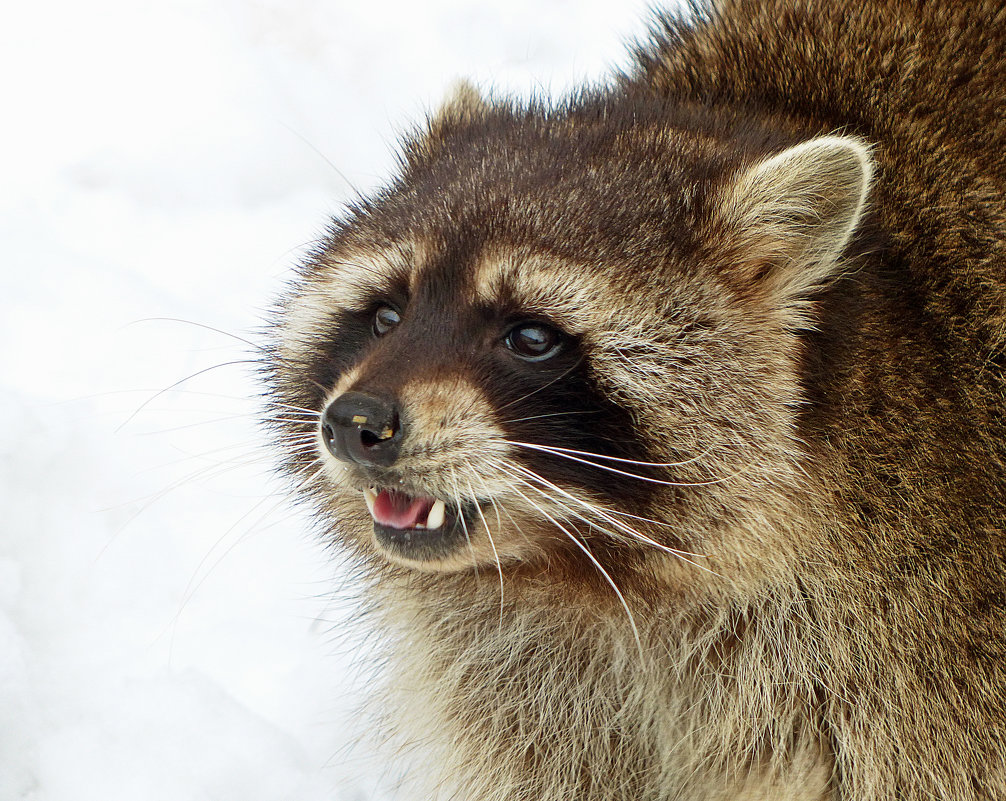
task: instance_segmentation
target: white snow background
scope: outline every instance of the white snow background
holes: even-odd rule
[[[363,727],[353,714],[368,677],[351,666],[364,645],[342,633],[354,610],[340,600],[341,569],[274,481],[260,428],[253,347],[234,337],[252,338],[299,256],[356,187],[364,193],[389,177],[397,135],[438,104],[454,80],[468,76],[487,89],[557,94],[626,62],[626,41],[645,32],[645,0],[520,0],[350,3],[320,0],[162,0],[41,0],[6,4],[0,26],[0,760],[0,801],[267,801],[361,801],[394,796],[394,770],[352,743]]]

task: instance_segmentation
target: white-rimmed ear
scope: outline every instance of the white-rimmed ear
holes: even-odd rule
[[[728,186],[724,197],[723,212],[740,258],[741,279],[749,278],[760,285],[752,288],[781,306],[797,305],[839,271],[839,258],[859,224],[865,208],[872,172],[869,147],[856,137],[829,135],[806,141],[761,161],[746,169]]]
[[[433,157],[440,151],[443,137],[453,128],[471,123],[482,117],[490,107],[473,85],[467,81],[461,80],[452,85],[439,108],[428,116],[425,129],[417,130],[415,138],[408,144],[407,155],[408,159]]]
[[[487,104],[478,90],[473,84],[463,79],[455,82],[449,89],[439,108],[432,116],[430,122],[431,133],[435,133],[439,129],[452,123],[468,121],[478,117],[487,108]]]

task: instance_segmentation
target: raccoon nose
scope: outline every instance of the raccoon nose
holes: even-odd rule
[[[396,404],[393,399],[352,391],[341,395],[329,404],[322,417],[321,431],[326,447],[336,458],[368,466],[388,467],[396,461],[402,440],[402,429]]]

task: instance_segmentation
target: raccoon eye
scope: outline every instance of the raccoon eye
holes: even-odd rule
[[[400,322],[400,315],[396,310],[389,306],[380,306],[375,313],[373,321],[373,331],[376,336],[382,336],[387,333]]]
[[[520,358],[527,361],[543,361],[555,355],[561,350],[563,343],[563,336],[555,329],[541,323],[520,323],[509,331],[504,340],[505,345]]]

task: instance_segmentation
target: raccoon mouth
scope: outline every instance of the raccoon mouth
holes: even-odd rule
[[[472,527],[472,510],[452,505],[448,506],[444,501],[426,496],[412,496],[397,490],[376,488],[363,489],[364,500],[373,519],[374,534],[378,544],[390,554],[414,562],[428,562],[446,558],[467,541],[467,533]]]
[[[437,530],[443,527],[447,514],[446,505],[443,501],[428,497],[414,497],[395,490],[368,488],[363,490],[364,499],[376,525],[399,530]]]

